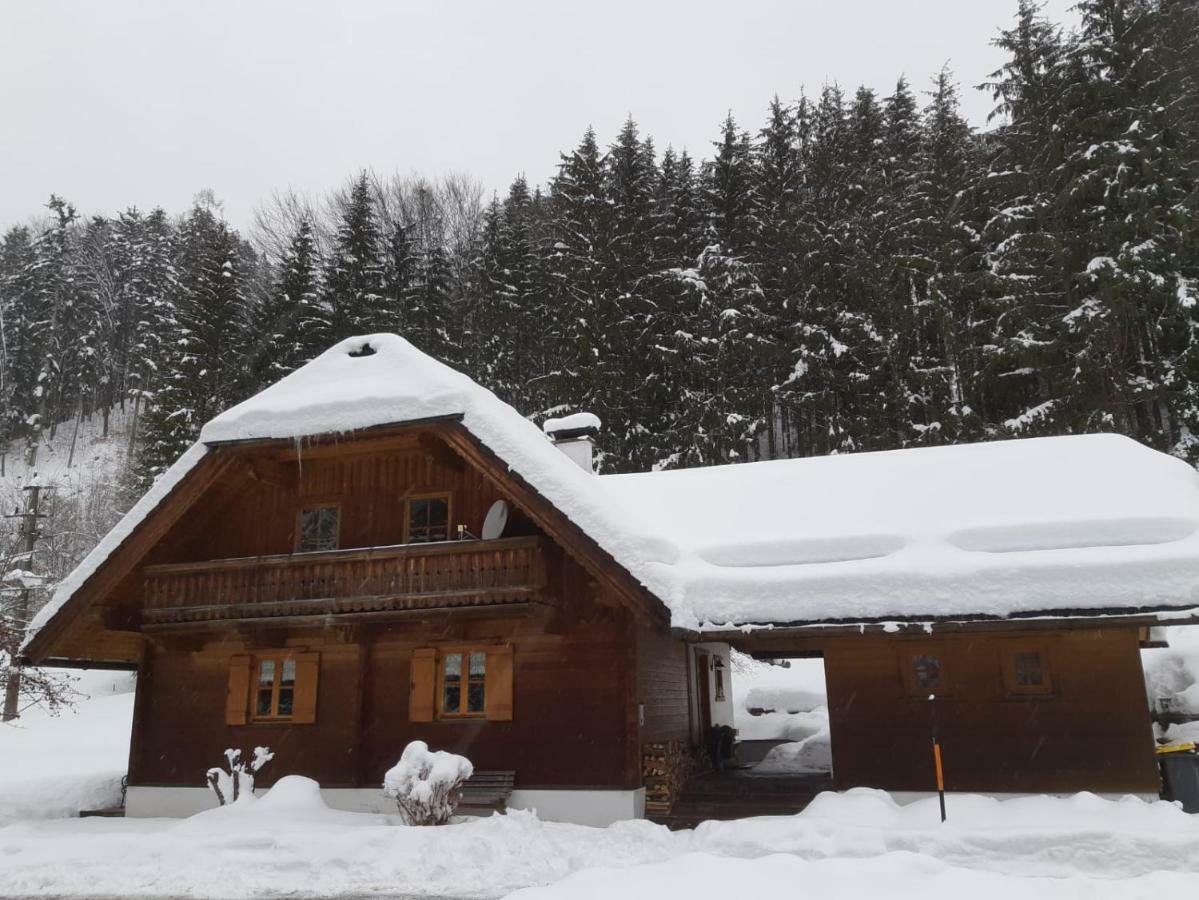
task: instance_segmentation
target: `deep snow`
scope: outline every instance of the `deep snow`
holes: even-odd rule
[[[37,707],[26,710],[20,718],[10,723],[0,723],[0,824],[26,819],[59,818],[77,815],[81,809],[94,809],[120,805],[120,783],[127,769],[133,702],[134,677],[131,673],[95,671],[77,672],[62,670],[80,696],[72,707],[54,716]]]
[[[516,896],[550,898],[772,896],[836,885],[840,896],[958,896],[955,891],[984,890],[983,896],[1064,896],[1147,897],[1154,891],[1199,889],[1199,820],[1164,802],[1108,801],[1087,794],[1065,799],[1037,797],[1001,802],[980,797],[952,796],[949,824],[940,824],[935,800],[899,807],[883,792],[863,790],[821,795],[803,815],[705,823],[695,830],[674,833],[641,820],[600,828],[542,822],[523,811],[437,828],[405,827],[395,817],[336,812],[322,806],[314,782],[293,776],[253,803],[204,812],[187,820],[75,820],[28,822],[0,827],[0,884],[6,894],[29,896],[329,896],[341,895],[499,897],[524,887],[556,886]]]

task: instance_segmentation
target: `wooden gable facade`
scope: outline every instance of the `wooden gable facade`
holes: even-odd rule
[[[415,739],[468,756],[479,770],[514,770],[517,789],[639,790],[642,742],[691,719],[686,681],[661,687],[650,662],[661,648],[685,661],[683,640],[670,636],[665,610],[588,539],[451,420],[305,442],[272,441],[216,446],[83,586],[27,648],[33,663],[63,658],[137,667],[138,680],[129,773],[131,787],[195,785],[226,747],[270,746],[276,754],[271,771],[309,775],[327,788],[376,788],[407,742]],[[320,549],[304,551],[304,519],[314,509],[330,509]],[[484,516],[498,499],[509,503],[509,518],[501,538],[481,540]]]

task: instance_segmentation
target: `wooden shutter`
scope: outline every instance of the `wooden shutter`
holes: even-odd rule
[[[415,722],[433,722],[436,680],[436,648],[418,648],[413,651],[411,666],[409,710],[409,720]]]
[[[511,721],[513,717],[513,648],[509,645],[499,647],[489,648],[487,652],[485,692],[485,710],[486,718],[491,721]]]
[[[252,657],[245,655],[236,655],[231,657],[226,702],[225,720],[227,725],[244,725],[247,720],[252,662]]]
[[[296,666],[295,682],[291,720],[293,724],[310,724],[316,722],[316,715],[319,673],[319,652],[301,652],[294,655]]]

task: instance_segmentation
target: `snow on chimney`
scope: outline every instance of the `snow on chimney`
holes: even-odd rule
[[[549,418],[543,424],[543,431],[565,455],[587,472],[594,472],[594,440],[601,426],[599,418],[592,413],[581,412],[559,418]]]

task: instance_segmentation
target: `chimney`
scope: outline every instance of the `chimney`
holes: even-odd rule
[[[549,418],[543,424],[543,430],[563,453],[585,471],[594,473],[594,440],[598,433],[601,424],[599,418],[592,413],[580,412],[560,418]]]

